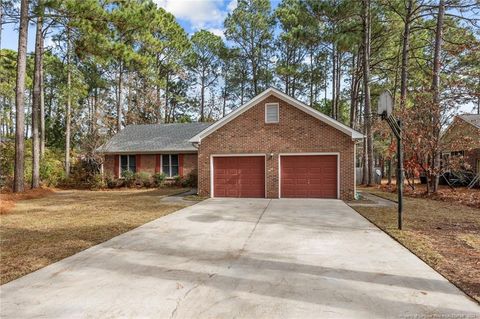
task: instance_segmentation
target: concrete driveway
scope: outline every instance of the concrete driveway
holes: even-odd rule
[[[387,318],[392,317],[415,318],[480,318],[480,307],[441,276],[342,202],[335,200],[260,200],[210,199],[162,218],[106,242],[2,286],[1,287],[1,318],[235,318]]]

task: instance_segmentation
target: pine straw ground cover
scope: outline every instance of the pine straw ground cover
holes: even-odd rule
[[[21,200],[32,199],[37,198],[44,197],[50,194],[54,193],[54,190],[49,188],[45,188],[29,189],[22,193],[13,193],[10,188],[1,191],[0,196],[0,214],[5,214],[12,210],[15,206],[15,203]]]
[[[426,185],[422,184],[417,184],[414,189],[406,185],[404,188],[405,195],[410,197],[421,198],[427,198],[441,201],[450,202],[454,202],[473,207],[480,208],[480,189],[476,188],[459,187],[451,188],[445,185],[440,185],[437,193],[433,194],[427,194],[426,189]],[[387,192],[396,193],[396,187],[394,184],[390,185],[383,184],[377,187],[380,190]]]
[[[429,199],[404,197],[404,231],[397,231],[397,207],[351,207],[398,241],[474,299],[480,302],[480,209],[470,207],[454,202],[447,202]],[[363,190],[384,198],[395,200],[397,195],[369,188]]]
[[[187,190],[176,188],[144,190],[85,191],[77,190],[58,191],[48,196],[40,198],[21,200],[16,203],[15,208],[5,214],[0,215],[0,284],[5,283],[116,236],[157,218],[173,212],[184,207],[180,204],[165,203],[159,200],[161,196],[180,193]]]

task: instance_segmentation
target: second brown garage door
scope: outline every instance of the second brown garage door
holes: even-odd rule
[[[305,156],[281,156],[281,197],[286,198],[337,198],[337,155],[309,155]]]
[[[213,185],[214,197],[224,197],[265,198],[265,156],[237,156],[235,157],[213,157]]]

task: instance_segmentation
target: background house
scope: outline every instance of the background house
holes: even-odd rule
[[[464,164],[463,169],[466,173],[472,173],[472,175],[480,175],[480,115],[476,114],[465,114],[456,116],[442,137],[443,149],[444,149],[443,156],[444,160],[448,160],[450,157],[455,156],[461,157]]]

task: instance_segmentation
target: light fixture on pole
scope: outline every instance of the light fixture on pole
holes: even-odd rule
[[[402,136],[402,124],[401,120],[396,120],[392,113],[393,111],[393,106],[394,102],[391,93],[387,90],[382,93],[379,98],[377,112],[379,116],[388,123],[394,134],[397,140],[397,182],[398,204],[398,229],[402,231],[403,196],[403,159]]]

